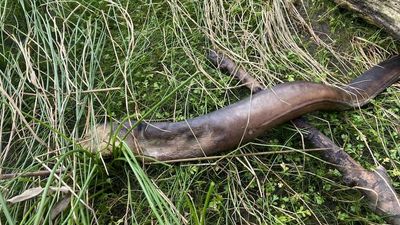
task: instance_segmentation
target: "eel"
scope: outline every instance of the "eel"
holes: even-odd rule
[[[345,86],[338,87],[310,82],[298,81],[279,84],[269,89],[263,90],[240,101],[204,115],[178,122],[142,122],[133,128],[134,121],[129,121],[121,124],[117,123],[100,123],[90,135],[91,143],[89,148],[94,151],[99,151],[105,156],[112,154],[113,145],[110,140],[113,135],[123,138],[126,144],[136,155],[153,158],[160,161],[208,156],[223,151],[233,149],[253,139],[276,126],[310,112],[321,110],[344,110],[361,107],[400,78],[400,55],[397,55],[371,68]]]

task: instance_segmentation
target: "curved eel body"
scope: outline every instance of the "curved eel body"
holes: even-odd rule
[[[127,122],[119,132],[119,137],[126,137],[125,142],[137,154],[154,158],[161,161],[166,160],[206,156],[222,151],[235,148],[244,143],[260,135],[271,128],[307,113],[318,110],[342,110],[360,107],[400,78],[400,56],[396,56],[375,66],[361,75],[346,86],[340,88],[326,85],[307,82],[290,82],[277,85],[268,90],[261,91],[243,100],[205,115],[179,122],[142,122],[136,127],[130,130],[132,122]],[[108,142],[113,129],[109,124],[97,126],[97,133],[103,141]],[[113,124],[114,130],[117,125]],[[110,148],[106,143],[105,147]]]

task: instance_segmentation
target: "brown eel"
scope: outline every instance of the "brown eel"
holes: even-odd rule
[[[337,87],[309,82],[290,82],[277,85],[267,90],[263,90],[243,100],[207,114],[180,122],[143,122],[134,128],[130,128],[134,121],[127,122],[117,131],[120,138],[125,137],[125,141],[135,154],[150,157],[161,161],[205,156],[235,148],[255,138],[271,128],[307,113],[319,110],[343,110],[361,107],[374,97],[400,78],[400,56],[395,56],[373,67],[361,75],[346,86]],[[111,152],[110,137],[118,126],[115,122],[97,126],[95,133],[91,135],[96,140],[90,149],[101,151],[104,156]]]

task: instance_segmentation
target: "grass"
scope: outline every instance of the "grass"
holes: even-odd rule
[[[235,81],[215,69],[205,58],[208,49],[215,48],[222,49],[250,72],[267,87],[283,82],[298,80],[306,80],[337,85],[344,84],[374,64],[397,52],[399,44],[383,32],[326,0],[308,0],[294,4],[285,0],[261,1],[129,1],[125,0],[89,1],[4,1],[0,2],[0,141],[0,173],[23,173],[47,169],[52,172],[62,167],[62,174],[53,173],[50,177],[19,177],[0,181],[0,224],[82,224],[334,224],[383,223],[383,219],[370,211],[358,191],[342,185],[340,173],[320,159],[317,152],[304,151],[300,136],[290,124],[283,125],[235,151],[208,160],[167,164],[141,165],[124,145],[119,149],[112,160],[104,159],[83,149],[80,145],[82,138],[100,122],[128,118],[177,121],[201,115],[235,102],[249,93]],[[399,86],[395,85],[379,96],[365,108],[346,112],[318,112],[307,116],[310,121],[365,166],[372,167],[380,163],[387,168],[397,190],[400,185],[399,157],[400,153],[399,130],[400,113]],[[37,186],[46,188],[40,197],[13,204],[5,200]],[[67,208],[52,218],[63,200],[72,196]],[[69,194],[50,192],[50,187],[67,187]]]

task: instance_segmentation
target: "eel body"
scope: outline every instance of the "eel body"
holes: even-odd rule
[[[119,137],[124,137],[127,144],[136,154],[154,158],[159,161],[207,156],[226,150],[233,149],[255,138],[271,128],[307,113],[319,110],[344,110],[363,106],[371,99],[400,78],[400,56],[395,56],[373,67],[361,75],[346,86],[337,87],[309,82],[290,82],[277,85],[270,89],[261,91],[243,100],[207,114],[180,122],[143,122],[131,130],[132,121],[124,123],[121,129],[115,130],[118,124],[101,124],[96,129],[96,135],[101,143],[96,145],[103,153],[105,148],[111,148],[108,143],[112,134],[116,132]]]

